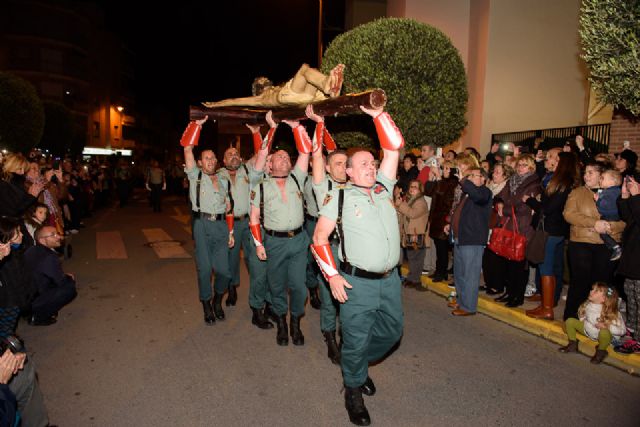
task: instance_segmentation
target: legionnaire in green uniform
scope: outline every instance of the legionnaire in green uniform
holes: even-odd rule
[[[288,331],[294,345],[304,345],[304,337],[300,329],[300,318],[304,313],[306,294],[305,280],[307,253],[310,240],[303,228],[303,199],[301,186],[307,173],[311,142],[303,126],[293,121],[285,121],[293,129],[299,153],[295,166],[292,171],[290,158],[286,151],[281,150],[273,153],[271,163],[272,175],[253,189],[251,196],[250,227],[256,246],[256,252],[259,259],[267,261],[268,278],[274,312],[277,316],[277,345],[288,345]],[[261,212],[263,214],[265,239],[263,246],[260,225]],[[290,331],[287,330],[286,314],[290,311]],[[256,162],[256,170],[261,171],[263,166],[261,162]],[[287,303],[287,286],[290,292],[290,307]]]
[[[370,417],[361,394],[373,395],[377,389],[368,374],[368,363],[382,358],[399,340],[402,334],[403,320],[400,279],[396,268],[400,253],[400,240],[397,217],[392,198],[399,158],[398,150],[404,145],[402,136],[387,113],[362,107],[360,108],[373,117],[384,156],[376,176],[375,160],[371,153],[364,151],[355,152],[349,159],[346,171],[352,183],[344,189],[334,189],[325,197],[314,236],[313,250],[319,265],[329,282],[333,297],[341,303],[340,317],[343,340],[341,362],[345,391],[345,405],[351,422],[357,425],[370,425]],[[338,269],[329,246],[329,239],[337,224],[340,238],[340,265]]]
[[[252,323],[262,329],[269,329],[273,327],[272,323],[267,320],[262,310],[265,303],[268,284],[267,279],[266,263],[259,260],[255,253],[255,247],[249,229],[250,190],[262,179],[263,174],[255,170],[254,166],[256,158],[255,154],[248,162],[242,163],[237,148],[231,147],[225,151],[223,162],[225,166],[218,171],[218,175],[225,179],[229,184],[228,190],[233,201],[234,227],[234,235],[236,243],[229,253],[229,266],[232,278],[229,288],[229,294],[226,301],[226,306],[235,305],[237,298],[236,286],[240,284],[240,249],[243,249],[246,266],[250,276],[249,293],[249,304],[253,312]],[[259,133],[259,126],[247,125],[253,134]]]
[[[315,199],[313,192],[311,174],[305,176],[303,193],[305,209],[305,216],[304,227],[310,239],[312,238],[316,223],[319,208]],[[310,305],[315,309],[321,309],[321,301],[318,295],[320,276],[317,264],[309,250],[308,252],[306,274],[306,284],[309,293]]]
[[[316,213],[322,205],[328,192],[345,184],[347,179],[346,172],[347,152],[339,150],[324,127],[324,118],[314,113],[312,105],[308,105],[306,115],[316,123],[316,131],[314,135],[314,150],[312,154],[312,193],[315,199],[306,205],[312,204]],[[321,311],[320,316],[320,327],[327,346],[327,356],[333,363],[340,364],[340,350],[336,339],[338,303],[332,296],[327,282],[320,276],[321,283],[320,288]],[[330,237],[330,245],[334,260],[338,258],[339,239],[335,231]],[[329,152],[326,161],[322,152],[323,144]],[[309,234],[313,238],[313,231]]]
[[[201,169],[196,165],[193,150],[198,141],[201,126],[208,118],[204,119],[190,123],[182,137],[181,144],[184,148],[185,166],[185,172],[189,181],[190,198],[195,218],[193,222],[193,234],[195,242],[195,252],[198,277],[199,296],[203,306],[205,320],[206,324],[214,324],[216,319],[223,320],[225,316],[221,303],[224,293],[228,289],[231,279],[228,260],[229,248],[234,247],[233,224],[233,215],[227,195],[228,182],[215,174],[217,160],[212,150],[208,149],[202,150],[200,155]],[[211,277],[212,269],[215,273],[213,302],[211,294]]]

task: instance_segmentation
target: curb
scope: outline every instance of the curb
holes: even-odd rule
[[[540,337],[561,345],[565,345],[569,342],[563,328],[563,323],[557,320],[551,321],[532,318],[526,315],[522,308],[509,308],[480,293],[478,300],[478,312]],[[603,362],[625,371],[633,376],[640,376],[640,354],[634,354],[626,355],[615,352],[611,346],[608,347],[608,355]],[[448,298],[452,289],[448,287],[446,282],[433,282],[429,277],[421,276],[422,286],[443,297]],[[597,343],[586,337],[578,334],[579,352],[591,357],[595,352]],[[402,267],[405,273],[406,268]]]

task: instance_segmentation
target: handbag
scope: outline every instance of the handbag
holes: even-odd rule
[[[414,250],[421,249],[425,247],[425,234],[404,234],[402,237],[401,245],[403,248],[414,249]]]
[[[519,234],[518,224],[515,216],[515,212],[512,206],[512,218],[514,225],[514,231],[508,230],[504,227],[497,227],[492,230],[488,246],[489,250],[511,261],[521,261],[525,259],[526,237],[523,235]]]
[[[549,234],[544,230],[544,216],[541,216],[540,220],[533,236],[529,241],[526,247],[526,257],[528,261],[534,264],[539,264],[543,262],[545,257],[545,248],[547,239]]]

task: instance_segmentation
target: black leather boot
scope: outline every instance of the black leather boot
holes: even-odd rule
[[[203,305],[204,317],[205,323],[208,325],[213,325],[215,322],[215,318],[213,312],[211,300],[206,300],[208,301],[201,301],[202,305]]]
[[[226,306],[235,306],[237,301],[237,290],[235,285],[230,285],[228,291],[228,295],[226,300],[225,303]]]
[[[315,309],[320,309],[321,307],[321,300],[319,299],[318,292],[318,287],[314,287],[316,288],[309,288],[310,301],[310,305]]]
[[[290,333],[292,340],[292,344],[299,346],[304,345],[304,337],[300,329],[300,318],[292,315],[290,317]]]
[[[284,346],[288,345],[288,329],[286,317],[286,313],[285,315],[279,316],[277,322],[277,345]]]
[[[213,310],[215,317],[219,320],[224,320],[225,318],[225,314],[222,308],[222,304],[223,294],[214,293],[213,304]]]
[[[359,426],[368,426],[371,422],[369,414],[364,402],[361,389],[358,387],[353,388],[345,387],[345,406],[348,412],[349,418],[352,423]]]
[[[376,392],[376,387],[372,380],[368,375],[367,377],[364,384],[360,387],[361,392],[366,395],[369,396],[373,396]]]
[[[272,306],[268,303],[266,303],[264,309],[264,315],[266,318],[271,320],[277,324],[279,317],[272,309]]]
[[[252,319],[252,323],[261,329],[269,329],[273,328],[273,324],[265,317],[262,311],[263,310],[257,309],[252,307],[253,315]]]
[[[327,355],[330,360],[335,364],[340,364],[341,357],[341,353],[338,345],[336,340],[335,331],[324,331],[323,334],[327,347],[328,352]]]

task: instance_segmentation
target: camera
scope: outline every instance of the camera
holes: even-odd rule
[[[52,169],[57,170],[60,168],[60,161],[59,159],[55,159],[52,163]]]
[[[0,337],[0,355],[4,354],[4,353],[8,348],[13,354],[20,353],[24,353],[25,351],[23,342],[17,337],[13,335],[9,335],[5,337]]]
[[[458,173],[458,168],[454,167],[451,167],[450,170],[450,175],[457,175]]]

